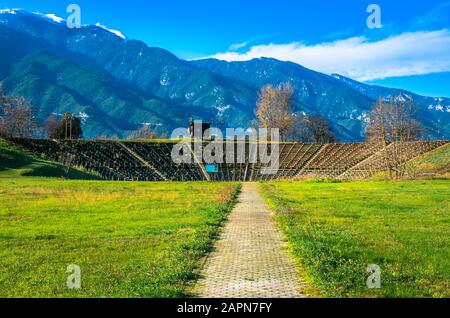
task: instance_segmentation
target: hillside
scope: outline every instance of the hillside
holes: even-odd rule
[[[362,140],[364,119],[373,106],[374,102],[380,97],[385,98],[396,96],[411,100],[419,106],[417,117],[427,130],[428,137],[446,140],[450,134],[450,99],[426,97],[402,90],[364,84],[336,74],[330,76],[311,70],[292,62],[283,62],[269,57],[239,62],[229,62],[211,59],[193,61],[192,64],[200,68],[209,70],[213,72],[251,85],[256,89],[268,83],[276,85],[285,82],[291,83],[295,89],[296,111],[305,111],[309,113],[317,113],[329,119],[335,132],[340,140]]]
[[[374,100],[376,100],[380,98],[385,99],[392,97],[396,97],[405,100],[411,100],[419,106],[417,117],[421,120],[432,135],[439,139],[447,139],[450,132],[450,98],[440,98],[421,96],[405,90],[365,84],[337,74],[333,74],[332,76],[349,87]]]
[[[216,74],[207,71],[201,70],[178,58],[166,50],[159,48],[151,48],[138,40],[126,40],[98,26],[84,26],[79,29],[69,29],[63,24],[55,23],[37,14],[33,14],[17,9],[14,14],[0,14],[0,25],[13,32],[19,32],[41,41],[47,46],[55,48],[60,52],[65,52],[63,57],[79,63],[101,68],[110,73],[115,77],[138,87],[144,92],[165,100],[170,104],[183,107],[183,113],[179,112],[177,116],[187,120],[191,114],[209,120],[214,117],[219,121],[226,122],[233,126],[247,125],[252,116],[256,98],[256,92],[252,89]],[[14,47],[20,43],[13,43]]]
[[[175,113],[166,103],[155,98],[145,98],[145,95],[116,79],[105,71],[84,66],[70,62],[46,52],[37,52],[24,57],[20,62],[14,65],[3,82],[6,90],[12,94],[26,96],[35,108],[40,122],[44,122],[51,113],[60,115],[68,111],[74,113],[82,118],[85,137],[98,136],[102,135],[124,137],[129,133],[141,127],[143,123],[149,123],[169,129],[180,125],[171,118],[176,118]]]
[[[422,177],[437,177],[450,178],[450,144],[448,144],[435,150],[419,158],[411,163],[411,167],[416,170],[415,172],[417,176]]]
[[[176,127],[185,126],[191,115],[213,123],[221,128],[232,127],[247,127],[253,118],[258,92],[262,85],[291,82],[295,90],[294,110],[299,113],[320,114],[329,120],[339,141],[363,141],[363,121],[380,94],[386,97],[400,94],[404,98],[410,98],[421,106],[417,116],[422,121],[431,139],[450,139],[450,116],[448,100],[420,96],[406,91],[370,86],[338,76],[331,76],[310,70],[298,64],[265,58],[241,62],[227,62],[211,59],[188,62],[180,59],[164,49],[151,47],[137,40],[129,40],[100,26],[94,25],[83,26],[79,29],[68,29],[63,22],[56,22],[41,15],[19,10],[9,10],[0,12],[0,46],[10,48],[0,52],[0,81],[5,80],[8,93],[21,93],[35,103],[41,120],[53,112],[72,111],[83,116],[86,121],[85,137],[92,138],[100,135],[124,137],[143,123],[149,123],[156,127],[164,127],[166,133]],[[34,54],[43,51],[60,59],[58,68],[51,67],[56,63],[38,58],[38,63],[49,64],[44,67],[46,74],[37,74]],[[69,72],[59,68],[67,64],[77,74],[76,78]],[[57,98],[61,94],[66,98]]]
[[[11,145],[0,138],[0,178],[27,176],[34,176],[45,177],[60,178],[66,174],[62,165],[37,158],[17,147]],[[67,176],[68,179],[97,180],[101,177],[79,170],[73,169],[69,169]]]
[[[298,112],[317,113],[329,119],[333,126],[335,132],[340,140],[363,140],[361,121],[365,115],[371,108],[373,104],[373,100],[344,85],[330,76],[310,70],[300,65],[290,62],[284,62],[274,59],[263,58],[242,62],[229,62],[210,59],[193,61],[192,64],[196,66],[250,85],[256,90],[269,83],[277,85],[288,81],[293,86],[295,95],[294,110]]]

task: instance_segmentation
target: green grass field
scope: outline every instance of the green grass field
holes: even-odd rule
[[[16,177],[12,178],[0,178],[0,297],[183,297],[186,284],[193,278],[202,258],[209,249],[221,223],[230,209],[239,185],[228,183],[158,183],[83,181],[67,181],[56,179]],[[76,290],[66,288],[67,275],[66,271],[69,264],[78,264],[81,268],[81,279],[82,289]]]
[[[312,287],[311,292],[322,296],[343,297],[450,297],[450,180],[391,182],[373,181],[333,183],[321,182],[277,182],[261,185],[268,202],[277,212],[277,220],[286,234],[303,273]],[[368,289],[366,285],[367,274],[366,269],[369,264],[378,264],[381,268],[381,289]]]
[[[32,156],[0,140],[0,297],[185,297],[188,285],[196,280],[196,273],[234,202],[239,188],[239,183],[167,183],[98,181],[98,176],[71,168],[67,178],[81,180],[63,180],[64,167]],[[277,213],[276,218],[285,233],[313,296],[352,297],[450,297],[450,180],[332,182],[318,181],[261,183],[262,192]],[[442,178],[448,175],[450,147],[446,146],[418,159],[414,164],[419,172]],[[81,266],[82,290],[71,290],[66,287],[67,267],[70,263]],[[370,263],[381,266],[381,289],[368,289],[366,268]]]

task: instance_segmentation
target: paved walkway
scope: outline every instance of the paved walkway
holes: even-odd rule
[[[300,279],[292,257],[287,250],[287,245],[273,220],[273,213],[268,207],[259,193],[258,183],[244,183],[237,205],[232,211],[221,235],[213,251],[209,256],[201,273],[201,277],[192,291],[198,297],[223,298],[283,298],[306,297],[302,292],[306,284]]]

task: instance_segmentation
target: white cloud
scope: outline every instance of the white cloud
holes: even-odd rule
[[[362,81],[398,76],[419,75],[439,72],[450,71],[450,32],[444,29],[436,31],[423,31],[406,33],[373,42],[365,37],[356,37],[313,45],[308,45],[298,42],[286,44],[269,44],[252,46],[244,53],[232,52],[219,53],[208,57],[229,61],[243,61],[263,57],[270,57],[285,61],[291,61],[320,72],[329,74],[338,73]]]
[[[448,2],[442,3],[438,5],[432,10],[428,13],[423,16],[418,18],[412,26],[413,28],[422,30],[425,28],[438,24],[442,22],[444,23],[448,23],[448,17],[450,13],[450,1]]]
[[[236,51],[247,46],[250,42],[251,41],[247,41],[240,43],[232,44],[229,48],[230,51]]]

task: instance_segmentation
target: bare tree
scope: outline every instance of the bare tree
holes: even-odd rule
[[[332,143],[336,141],[336,139],[330,125],[326,119],[319,115],[315,115],[311,116],[305,116],[300,119],[299,130],[300,128],[300,138],[302,142],[328,143]]]
[[[401,96],[391,98],[387,101],[380,99],[376,102],[374,107],[367,119],[366,130],[366,140],[381,144],[383,152],[385,167],[389,174],[389,178],[399,178],[404,175],[406,167],[406,154],[407,148],[405,143],[416,140],[423,134],[424,130],[419,122],[415,119],[416,107],[411,101],[407,101]]]
[[[54,115],[50,115],[46,120],[44,124],[44,130],[48,137],[54,135],[55,132],[60,123],[60,120]]]
[[[9,96],[4,94],[0,85],[0,135],[8,138],[21,137],[31,137],[36,131],[38,127],[38,124],[31,107],[24,97],[16,96]]]
[[[269,85],[264,86],[259,93],[257,108],[255,113],[261,126],[265,128],[278,128],[279,130],[281,139],[286,140],[287,136],[293,131],[295,123],[295,115],[291,112],[293,89],[291,85],[288,83],[286,84],[281,84],[276,87]]]

